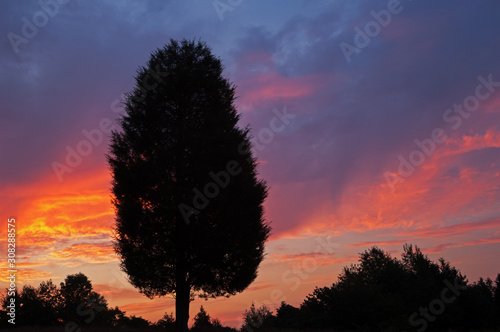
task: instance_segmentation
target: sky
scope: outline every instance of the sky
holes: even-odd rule
[[[227,298],[191,302],[190,323],[202,304],[210,315],[231,326],[239,326],[252,301],[275,308],[284,300],[297,307],[315,288],[333,284],[343,267],[356,262],[361,252],[375,245],[399,258],[405,243],[417,244],[433,261],[443,256],[472,281],[499,274],[500,226],[500,62],[500,3],[494,0],[468,1],[383,0],[379,1],[232,0],[150,1],[6,0],[0,2],[0,251],[0,288],[7,286],[7,218],[16,218],[18,287],[51,279],[58,284],[69,274],[84,272],[112,306],[154,321],[175,309],[172,296],[150,300],[133,288],[120,268],[110,237],[115,220],[110,191],[111,176],[106,163],[110,131],[123,111],[120,102],[133,87],[136,70],[147,61],[152,51],[165,45],[171,38],[204,40],[224,64],[224,75],[237,86],[235,104],[241,115],[240,126],[250,126],[260,175],[271,186],[264,212],[273,229],[257,279],[243,293]]]

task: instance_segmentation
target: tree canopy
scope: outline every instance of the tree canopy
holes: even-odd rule
[[[206,297],[230,296],[242,291],[257,277],[257,269],[263,258],[264,244],[271,229],[264,219],[262,205],[267,195],[267,187],[264,181],[257,178],[256,161],[252,155],[249,128],[240,128],[238,124],[239,116],[234,106],[235,88],[222,74],[223,68],[220,60],[213,55],[209,47],[201,42],[172,40],[166,46],[153,52],[146,66],[139,68],[136,77],[136,85],[125,101],[126,114],[120,119],[121,130],[113,132],[108,160],[113,176],[113,202],[116,209],[116,250],[121,258],[122,269],[128,274],[131,283],[149,298],[175,293],[176,305],[176,320],[180,330],[186,330],[189,313],[189,301],[195,295]]]
[[[266,307],[256,308],[252,306],[244,315],[246,332],[251,332],[256,329],[309,329],[345,331],[445,331],[450,329],[480,330],[500,327],[500,303],[498,299],[500,278],[500,273],[494,283],[489,278],[471,283],[454,267],[442,258],[435,262],[431,261],[419,248],[405,244],[401,259],[394,258],[388,253],[377,247],[373,247],[361,253],[358,263],[344,268],[337,281],[329,287],[316,288],[297,308],[283,302],[274,316]]]

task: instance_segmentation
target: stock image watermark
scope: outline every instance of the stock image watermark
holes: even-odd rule
[[[355,54],[358,54],[371,43],[372,39],[377,37],[381,32],[385,28],[391,23],[393,16],[401,13],[404,8],[400,0],[389,0],[387,3],[386,9],[382,9],[378,11],[372,10],[371,9],[370,14],[374,19],[367,22],[365,25],[363,31],[360,27],[356,26],[353,29],[355,33],[353,39],[352,43],[350,43],[343,41],[339,44],[340,49],[346,60],[349,65],[352,61],[351,57]],[[413,0],[406,0],[410,2]]]
[[[52,161],[51,166],[59,182],[64,180],[63,176],[67,173],[71,173],[76,168],[81,165],[85,157],[89,156],[93,151],[97,147],[104,142],[107,135],[111,134],[112,131],[117,129],[115,121],[109,118],[105,117],[101,119],[96,127],[90,130],[84,129],[81,132],[84,137],[74,146],[67,145],[65,148],[66,154],[63,161]],[[160,70],[159,65],[153,70],[150,69],[147,75],[143,79],[139,88],[141,94],[133,98],[137,102],[143,101],[146,97],[148,92],[154,90],[169,74]],[[124,101],[126,95],[122,95],[121,98],[115,100],[111,103],[110,108],[113,113],[122,114],[124,110],[120,106]]]
[[[423,165],[428,158],[437,150],[437,146],[444,143],[449,137],[443,128],[434,128],[429,137],[422,140],[416,139],[414,141],[416,148],[410,152],[406,158],[402,155],[398,156],[399,165],[396,172],[385,171],[384,176],[389,187],[393,193],[396,189],[396,185],[415,173],[416,170]],[[490,73],[486,78],[481,75],[477,77],[479,83],[474,90],[474,92],[463,99],[462,103],[455,103],[452,107],[445,110],[442,116],[444,122],[451,125],[451,129],[454,131],[458,130],[463,124],[463,120],[469,118],[479,107],[482,101],[488,100],[500,85],[500,81],[494,81]]]
[[[16,265],[16,224],[15,226],[16,218],[9,218],[7,221],[7,231],[8,237],[7,241],[8,245],[7,252],[7,259],[8,267],[7,274],[8,274],[7,278],[9,282],[9,288],[7,288],[7,295],[8,303],[6,308],[7,310],[8,322],[15,325],[16,313],[16,296],[17,292],[16,285],[16,276],[17,272]]]
[[[209,205],[210,201],[219,195],[220,191],[228,186],[232,177],[240,174],[242,169],[239,163],[235,160],[231,160],[227,162],[225,170],[221,170],[215,173],[213,171],[209,172],[209,177],[213,180],[203,185],[203,191],[197,188],[193,188],[194,195],[191,204],[181,203],[177,206],[186,224],[190,223],[189,219],[193,214],[197,215]],[[256,150],[261,151],[274,140],[275,134],[284,130],[285,128],[296,115],[287,113],[286,105],[281,112],[275,108],[272,111],[275,116],[269,121],[268,127],[262,128],[256,136],[256,139],[253,143]],[[250,155],[250,151],[246,151],[242,143],[238,148],[239,155]]]
[[[416,311],[410,315],[409,320],[410,325],[414,327],[418,327],[417,331],[422,332],[426,330],[429,322],[434,322],[439,315],[443,314],[446,308],[446,304],[450,304],[454,302],[461,293],[460,291],[468,288],[464,285],[459,285],[457,279],[455,279],[453,284],[447,280],[444,281],[446,287],[442,289],[441,293],[439,298],[434,299],[425,307],[419,307],[418,314]]]
[[[214,0],[212,4],[221,22],[224,21],[224,13],[230,11],[228,12],[232,12],[235,8],[241,4],[243,0]]]
[[[26,45],[39,33],[39,29],[43,28],[49,23],[50,19],[55,17],[60,12],[60,6],[67,4],[71,0],[42,0],[38,2],[40,9],[34,13],[29,20],[25,15],[21,19],[22,23],[23,23],[20,29],[20,34],[9,32],[7,36],[13,50],[17,55],[20,51],[19,46],[23,44]]]
[[[302,261],[300,265],[289,268],[284,271],[281,278],[282,282],[286,285],[289,290],[293,292],[299,288],[302,282],[306,281],[315,272],[316,272],[320,264],[318,261],[320,256],[323,254],[333,254],[335,249],[341,246],[339,243],[333,242],[327,237],[326,239],[320,238],[315,239],[317,243],[315,247],[313,254]],[[275,287],[269,292],[269,297],[261,302],[256,302],[255,307],[268,306],[276,306],[287,299],[284,291],[282,287]],[[252,332],[263,324],[263,321],[254,321],[249,325],[245,325],[245,330],[248,332]]]

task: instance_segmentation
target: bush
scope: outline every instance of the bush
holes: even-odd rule
[[[245,310],[245,313],[243,314],[244,322],[242,328],[241,326],[241,331],[245,332],[250,332],[256,329],[270,327],[274,327],[274,321],[275,317],[266,305],[263,305],[258,308],[256,308],[253,302],[249,310]]]

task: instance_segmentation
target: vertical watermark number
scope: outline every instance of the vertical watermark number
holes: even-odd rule
[[[16,304],[16,275],[17,271],[16,266],[16,237],[15,218],[10,218],[7,223],[8,241],[7,258],[8,256],[8,271],[7,269],[8,276],[7,278],[10,282],[7,295],[9,300],[7,306],[7,315],[11,318],[7,321],[12,324],[15,324]]]

